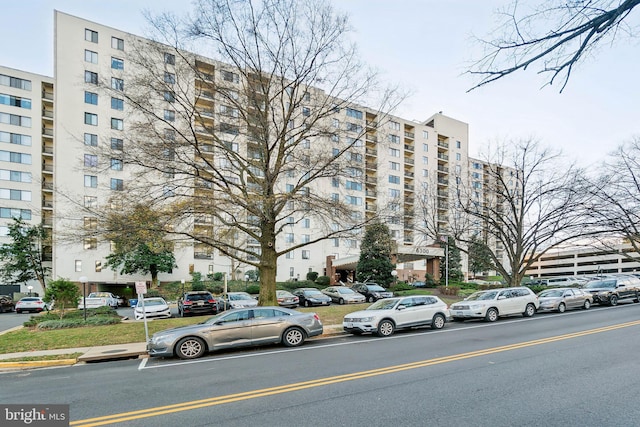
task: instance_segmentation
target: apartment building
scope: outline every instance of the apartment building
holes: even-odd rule
[[[112,250],[110,243],[90,236],[80,241],[67,232],[75,227],[97,228],[97,220],[86,212],[117,199],[141,178],[117,155],[106,155],[97,148],[105,146],[114,151],[135,140],[136,113],[119,93],[124,93],[142,72],[132,58],[135,48],[152,42],[146,39],[57,11],[54,15],[55,29],[54,78],[39,77],[16,71],[2,71],[0,87],[9,104],[0,103],[3,157],[20,160],[23,154],[31,156],[30,162],[7,163],[6,172],[11,179],[3,180],[12,209],[23,209],[33,223],[41,221],[52,228],[54,243],[51,250],[52,276],[77,280],[84,275],[95,289],[127,286],[149,277],[121,274],[104,267],[105,258]],[[344,138],[352,140],[354,150],[349,156],[357,165],[353,180],[326,179],[318,181],[310,191],[328,194],[351,205],[363,218],[383,213],[397,246],[398,279],[424,278],[425,271],[437,275],[443,251],[421,231],[418,203],[428,188],[437,193],[436,216],[438,225],[445,229],[449,220],[451,192],[459,180],[470,176],[469,165],[478,163],[469,157],[468,125],[439,112],[421,122],[385,115],[367,107],[354,105],[337,111],[326,124],[347,131]],[[290,252],[278,260],[278,281],[304,279],[310,270],[337,279],[347,279],[354,269],[360,249],[358,236],[325,240]],[[209,81],[238,85],[237,77],[222,64],[210,59],[197,57],[198,75],[189,77],[186,92],[196,94],[200,131],[206,131],[210,121],[220,127],[221,117],[229,123],[221,132],[233,131],[233,110],[219,102],[215,94],[201,89]],[[174,248],[178,267],[171,273],[159,274],[160,281],[190,280],[189,272],[211,273],[222,272],[240,279],[251,267],[241,265],[207,246],[191,242],[182,242]],[[312,218],[292,218],[290,225],[275,243],[279,247],[312,240],[320,233],[320,224]],[[175,55],[169,49],[162,60],[165,83],[180,77]],[[215,232],[216,226],[205,214],[193,218],[192,229],[198,233]],[[170,104],[172,94],[165,91],[155,106],[164,110],[164,119],[177,113]],[[237,138],[228,142],[247,156],[251,155],[251,142],[235,133]],[[339,143],[336,138],[308,143],[330,153]],[[15,97],[28,98],[32,104],[30,110],[16,105]],[[12,143],[14,134],[28,136],[31,145]],[[2,209],[2,220],[6,221],[17,213]],[[22,121],[21,116],[31,120],[30,127],[11,124]],[[16,181],[22,172],[32,175]],[[309,87],[313,96],[321,91]],[[143,179],[162,180],[162,176]],[[247,246],[257,244],[248,240]]]

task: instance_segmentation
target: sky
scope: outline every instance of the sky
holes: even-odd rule
[[[562,150],[568,164],[573,161],[585,167],[594,167],[620,144],[640,135],[640,86],[637,75],[640,65],[640,38],[601,47],[596,54],[576,68],[566,89],[559,94],[559,85],[543,88],[544,80],[532,69],[469,92],[476,80],[464,72],[480,49],[473,36],[482,37],[494,30],[497,22],[495,12],[511,0],[332,0],[337,9],[349,14],[354,32],[352,36],[364,60],[379,71],[386,82],[398,85],[412,94],[394,113],[400,117],[421,121],[438,112],[469,124],[469,147],[472,156],[480,156],[490,143],[533,138],[545,146]],[[49,76],[53,76],[53,11],[57,10],[141,36],[148,34],[142,10],[147,9],[153,12],[170,11],[180,13],[189,11],[191,3],[172,0],[25,0],[9,2],[5,0],[3,7],[3,24],[0,28],[0,65]]]

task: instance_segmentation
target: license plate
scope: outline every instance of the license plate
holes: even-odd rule
[[[353,324],[351,323],[347,323],[346,326],[348,328],[352,328],[353,326]]]
[[[202,301],[199,301],[198,300],[197,305],[201,306],[204,305],[204,302]]]
[[[456,314],[459,315],[463,315],[463,312],[459,311],[457,311]]]

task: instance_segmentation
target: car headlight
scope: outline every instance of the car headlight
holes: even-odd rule
[[[380,297],[380,293],[379,292],[375,292],[372,294],[376,297]]]
[[[469,306],[470,311],[471,310],[475,310],[483,308],[485,306],[482,304],[473,304]]]

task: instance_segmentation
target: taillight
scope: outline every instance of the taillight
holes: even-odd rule
[[[214,299],[209,299],[208,302],[214,304],[212,303],[216,303],[216,300]]]
[[[43,304],[43,301],[36,301],[36,304]]]
[[[314,312],[313,316],[315,319],[319,321],[320,320],[319,316],[315,313]]]
[[[183,305],[192,305],[192,302],[190,301],[185,300],[184,302],[183,300]]]

